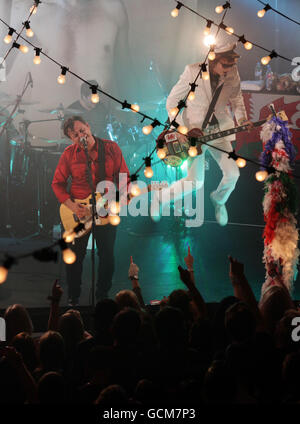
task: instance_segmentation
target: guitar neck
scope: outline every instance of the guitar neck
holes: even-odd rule
[[[204,143],[217,139],[228,136],[232,134],[233,134],[248,130],[248,126],[246,125],[241,125],[241,126],[215,133],[212,133],[201,137],[196,139],[196,144],[200,144],[204,142]],[[254,127],[258,127],[264,124],[267,120],[268,119],[263,119],[265,120],[258,121],[254,123],[253,124]]]

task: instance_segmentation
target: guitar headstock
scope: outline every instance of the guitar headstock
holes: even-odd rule
[[[267,119],[268,120],[275,116],[282,120],[283,121],[288,121],[288,118],[284,110],[277,112],[275,111],[274,106],[272,103],[269,107],[271,109],[272,113],[272,115],[269,115]]]

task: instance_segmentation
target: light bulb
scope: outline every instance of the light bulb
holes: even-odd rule
[[[119,216],[120,215],[111,215],[110,214],[109,219],[110,224],[115,226],[119,225],[119,224],[121,220]]]
[[[194,157],[197,156],[198,152],[196,147],[195,146],[191,146],[188,151],[188,153],[190,157]]]
[[[188,96],[188,100],[193,101],[195,98],[195,92],[191,91]]]
[[[261,63],[264,65],[267,65],[270,61],[271,60],[270,56],[266,56],[261,59]]]
[[[139,196],[141,192],[141,191],[137,184],[132,184],[131,191],[131,195],[134,197]]]
[[[74,240],[76,236],[76,233],[72,230],[68,230],[63,233],[63,238],[66,243],[72,243]]]
[[[209,72],[205,71],[206,72],[202,72],[202,79],[205,80],[209,80]]]
[[[215,8],[215,12],[219,14],[223,12],[224,9],[223,6],[220,5]]]
[[[111,202],[111,204],[109,208],[111,213],[114,215],[116,215],[120,213],[120,203],[115,201]]]
[[[164,159],[166,157],[166,153],[164,148],[159,149],[157,151],[157,155],[159,158],[160,159]]]
[[[261,11],[260,9],[257,13],[257,16],[260,18],[264,17],[264,16],[266,12],[263,8]]]
[[[29,27],[26,31],[26,35],[30,38],[34,36],[34,33],[32,29],[30,28]]]
[[[174,117],[178,114],[179,110],[178,107],[173,107],[175,108],[171,108],[169,113],[170,113],[171,116]]]
[[[38,6],[34,5],[30,8],[30,13],[32,13],[32,15],[36,14],[37,12],[37,7]]]
[[[185,126],[180,125],[177,129],[178,131],[179,132],[184,135],[186,135],[188,132],[188,128]]]
[[[246,166],[246,160],[242,158],[238,158],[236,161],[237,166],[240,168],[242,168]]]
[[[136,104],[132,104],[131,106],[131,110],[133,110],[135,112],[139,112],[140,110],[140,106]]]
[[[247,50],[251,50],[253,46],[253,44],[251,42],[247,41],[244,43],[244,48]]]
[[[99,103],[100,99],[100,97],[98,93],[93,93],[91,96],[91,102],[95,104],[98,103]]]
[[[12,41],[12,36],[8,34],[4,37],[4,41],[7,45],[8,44]]]
[[[150,125],[144,126],[142,130],[142,132],[146,135],[148,135],[152,132],[153,128],[151,124]]]
[[[24,45],[20,45],[19,50],[23,52],[23,53],[27,53],[29,51],[28,46]]]
[[[266,171],[259,171],[257,172],[256,172],[255,176],[257,181],[261,182],[265,180],[268,176],[268,172]]]
[[[66,80],[66,79],[65,75],[61,75],[63,74],[59,75],[58,79],[57,77],[57,82],[60,84],[64,84]]]
[[[76,259],[76,255],[71,249],[67,248],[68,249],[64,249],[62,253],[63,259],[63,261],[67,264],[71,264],[75,263]]]
[[[234,33],[234,29],[231,27],[226,27],[225,30],[229,35],[232,35]]]
[[[176,18],[178,16],[179,12],[178,8],[174,8],[171,12],[171,16],[174,18]]]
[[[148,178],[152,178],[153,176],[153,169],[150,167],[145,167],[144,172],[145,177]]]
[[[0,268],[0,284],[4,283],[6,281],[8,274],[8,269],[6,267],[2,266]]]
[[[214,45],[216,44],[216,40],[214,36],[210,34],[211,35],[205,36],[203,41],[206,46],[209,47],[210,45]]]
[[[209,52],[208,59],[212,61],[215,60],[216,56],[216,55],[214,51],[210,51],[212,52]]]
[[[40,56],[38,56],[36,55],[33,60],[34,64],[39,65],[41,63],[41,59]]]

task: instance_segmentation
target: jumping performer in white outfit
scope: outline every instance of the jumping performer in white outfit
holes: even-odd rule
[[[207,128],[213,129],[213,132],[224,130],[234,127],[233,112],[239,125],[248,125],[250,129],[254,125],[248,120],[240,86],[240,78],[236,64],[239,55],[234,50],[236,43],[223,46],[215,49],[216,57],[213,61],[208,61],[208,68],[210,76],[209,80],[198,79],[196,83],[195,96],[193,101],[188,100],[182,114],[177,116],[176,121],[179,125],[184,125],[190,130],[196,128],[201,129],[215,91],[218,86],[223,85]],[[189,166],[187,177],[175,182],[169,187],[155,193],[151,205],[150,212],[152,219],[156,222],[160,220],[162,209],[166,203],[165,199],[176,200],[190,192],[183,185],[184,181],[191,181],[192,190],[199,190],[203,185],[205,172],[205,154],[208,150],[219,166],[223,173],[223,177],[218,187],[210,196],[215,208],[216,220],[222,226],[226,225],[228,221],[227,211],[225,205],[231,193],[234,189],[239,176],[239,170],[235,161],[228,157],[228,155],[206,145],[202,145],[203,154],[194,158],[189,158],[188,162]],[[201,63],[194,63],[186,66],[184,71],[179,80],[172,89],[167,99],[166,106],[171,122],[174,118],[170,115],[170,110],[178,105],[179,101],[184,99],[191,88],[190,84],[194,82],[199,71]],[[231,141],[235,140],[235,135],[226,137],[215,140],[209,143],[229,152],[233,151]]]

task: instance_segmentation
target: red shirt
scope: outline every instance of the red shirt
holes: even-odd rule
[[[56,168],[52,183],[52,188],[59,202],[63,203],[70,197],[78,199],[82,199],[86,198],[92,193],[87,178],[87,162],[84,150],[77,144],[72,144],[65,149]],[[127,188],[130,182],[129,171],[120,148],[117,143],[110,140],[103,140],[105,149],[105,168],[106,180],[116,183],[119,190],[119,173],[127,173]],[[91,168],[93,181],[95,190],[100,177],[99,172],[98,153],[93,161],[91,158]],[[98,152],[98,144],[96,136],[95,138],[96,142],[91,150]],[[69,176],[71,179],[71,183],[70,194],[67,190]]]

